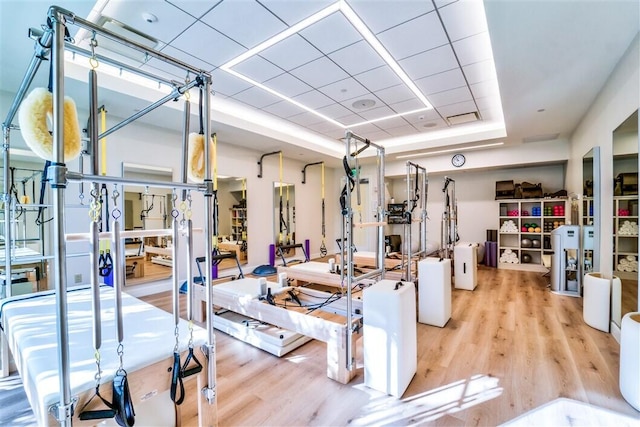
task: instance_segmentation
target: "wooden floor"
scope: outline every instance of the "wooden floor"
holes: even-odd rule
[[[479,267],[479,284],[475,291],[453,290],[452,319],[442,328],[418,324],[418,371],[401,400],[364,387],[361,352],[359,347],[358,375],[347,385],[336,383],[325,376],[325,344],[313,340],[280,359],[216,331],[219,425],[224,426],[275,426],[404,425],[491,426],[500,424],[559,397],[566,397],[636,417],[640,416],[620,395],[618,383],[619,361],[619,346],[612,336],[589,327],[582,320],[582,299],[552,294],[547,287],[547,279],[536,273]],[[142,298],[168,311],[171,306],[170,295],[166,293]]]

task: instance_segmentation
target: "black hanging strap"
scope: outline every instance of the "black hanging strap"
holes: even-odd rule
[[[127,379],[127,374],[124,369],[120,369],[116,374],[113,380],[113,401],[112,405],[115,411],[115,419],[118,424],[123,427],[133,427],[135,420],[135,413],[131,397]]]
[[[116,414],[113,405],[109,402],[100,394],[99,390],[99,386],[97,386],[94,394],[85,404],[80,411],[79,416],[79,420],[95,420],[100,419],[113,418]],[[87,410],[85,409],[95,397],[98,397],[102,402],[108,409],[92,410]]]

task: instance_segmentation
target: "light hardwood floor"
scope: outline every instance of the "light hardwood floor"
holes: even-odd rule
[[[559,397],[566,397],[640,418],[640,414],[624,401],[618,389],[619,346],[612,336],[589,327],[582,321],[582,299],[555,295],[549,292],[547,279],[536,273],[479,267],[479,284],[474,292],[453,289],[452,319],[442,328],[418,324],[418,371],[401,400],[364,387],[361,352],[359,347],[358,375],[347,385],[336,383],[325,376],[325,343],[312,341],[283,357],[278,358],[216,331],[219,425],[224,426],[281,426],[404,425],[491,426],[500,424]],[[168,311],[171,307],[170,293],[142,298]]]

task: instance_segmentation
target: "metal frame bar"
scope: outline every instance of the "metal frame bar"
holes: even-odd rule
[[[315,165],[319,165],[324,164],[324,161],[319,161],[317,162],[311,163],[304,165],[302,172],[303,177],[302,180],[302,184],[305,184],[306,182],[306,171],[307,167]]]
[[[411,189],[410,185],[412,172],[415,168],[416,174],[416,180],[420,180],[420,183],[413,184],[419,186],[420,202],[421,209],[420,226],[419,232],[420,234],[420,244],[418,252],[415,254],[412,253],[412,215],[408,215],[408,223],[404,224],[404,233],[405,243],[407,248],[406,253],[407,260],[406,265],[406,280],[411,282],[412,256],[426,253],[426,196],[425,187],[427,172],[426,168],[410,161],[406,161],[407,203],[411,198]],[[402,256],[404,262],[405,253]]]
[[[353,244],[353,210],[351,204],[351,191],[348,181],[346,187],[347,195],[347,201],[346,212],[343,212],[343,223],[342,232],[343,242],[346,232],[346,244],[344,244],[347,262],[346,269],[347,291],[347,318],[348,332],[346,350],[346,356],[347,370],[352,371],[355,367],[354,352],[352,339],[354,331],[352,324],[353,318],[352,285],[358,281],[354,281]],[[384,195],[382,190],[384,183],[384,147],[372,143],[368,140],[347,130],[345,135],[346,149],[346,159],[355,158],[366,149],[371,146],[377,149],[377,157],[378,203],[377,214],[379,223],[381,224],[385,214],[383,205],[384,201]],[[384,278],[384,225],[377,225],[378,232],[376,269],[357,278],[361,280],[378,275]],[[351,153],[352,140],[363,142],[366,146]],[[359,185],[359,177],[356,178],[357,185]]]
[[[200,76],[197,82],[188,83],[160,101],[165,102],[181,94],[187,89],[197,84],[205,84],[205,93],[210,94],[211,74],[123,37],[76,16],[69,11],[53,5],[48,11],[51,27],[38,38],[35,52],[3,124],[3,141],[5,176],[9,169],[9,129],[17,111],[43,59],[50,51],[53,71],[53,146],[56,159],[51,168],[53,176],[51,180],[54,219],[53,226],[55,278],[57,313],[58,367],[60,386],[60,402],[51,408],[60,424],[64,426],[71,425],[74,400],[71,394],[66,290],[66,248],[64,216],[65,192],[68,179],[80,181],[126,183],[134,185],[151,185],[163,187],[204,190],[206,202],[204,209],[205,217],[206,255],[210,263],[212,243],[212,198],[213,194],[209,156],[209,144],[205,144],[205,163],[206,177],[204,186],[181,183],[163,183],[134,181],[121,178],[95,175],[95,157],[92,163],[94,169],[90,175],[68,172],[64,163],[64,75],[65,27],[70,24],[89,30],[177,67]],[[208,340],[205,350],[209,362],[208,383],[202,390],[210,405],[216,401],[215,381],[215,342],[211,317],[208,312],[207,318]],[[143,114],[134,115],[102,135],[102,138],[162,104],[158,102],[146,108]],[[205,134],[210,134],[210,100],[208,95],[205,99]],[[206,270],[207,303],[211,305],[211,272]],[[11,256],[6,256],[7,272],[10,272]],[[11,200],[5,200],[5,209],[11,207]],[[7,197],[6,178],[3,198]],[[97,126],[92,127],[94,141]],[[131,67],[121,67],[135,72]]]
[[[259,169],[258,178],[262,178],[263,176],[263,172],[262,174],[263,168],[263,161],[264,157],[276,154],[279,154],[283,152],[281,150],[273,152],[267,153],[266,153],[262,155],[257,163],[258,163]]]

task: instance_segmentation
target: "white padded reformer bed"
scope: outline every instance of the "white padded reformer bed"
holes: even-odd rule
[[[59,402],[59,375],[57,365],[56,297],[54,292],[43,292],[25,296],[8,298],[0,302],[0,325],[7,340],[23,382],[26,394],[40,426],[57,425],[55,418],[48,413],[49,407]],[[175,342],[174,319],[171,314],[133,297],[122,293],[122,303],[124,338],[123,366],[127,373],[134,408],[139,404],[170,388],[173,353]],[[92,337],[91,289],[87,288],[73,288],[68,291],[68,309],[70,376],[71,394],[78,397],[73,420],[74,425],[92,425],[102,420],[80,421],[78,417],[80,410],[94,393],[96,368]],[[118,367],[114,290],[103,285],[100,289],[101,301],[102,335],[101,357],[102,379],[101,392],[107,399],[111,399],[111,382]],[[204,367],[200,373],[184,379],[188,390],[187,399],[194,400],[199,399],[199,390],[206,384],[207,360],[198,348],[206,341],[206,330],[193,325],[193,339],[194,353]],[[184,354],[187,350],[189,337],[188,322],[181,319],[179,323],[179,351]],[[197,404],[195,414],[192,405],[184,405],[191,409],[179,410],[182,421],[197,422],[198,411],[206,411],[208,405]],[[91,402],[102,405],[97,398]]]

